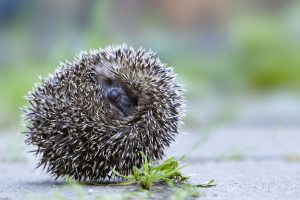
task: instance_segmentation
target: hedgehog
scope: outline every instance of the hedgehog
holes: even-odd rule
[[[27,122],[26,143],[34,147],[33,151],[37,156],[38,161],[37,167],[43,166],[46,173],[58,178],[64,178],[69,177],[80,182],[99,182],[110,181],[118,177],[113,170],[125,175],[131,174],[133,167],[142,167],[144,154],[149,161],[157,161],[163,158],[165,148],[169,146],[180,131],[182,117],[184,113],[183,87],[175,82],[176,75],[173,68],[162,62],[153,51],[140,48],[136,50],[124,44],[122,45],[108,46],[96,50],[84,51],[77,55],[72,63],[68,61],[61,63],[54,73],[43,79],[26,97],[29,102],[24,114]]]

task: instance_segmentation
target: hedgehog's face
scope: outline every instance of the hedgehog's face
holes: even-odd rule
[[[109,117],[113,119],[121,120],[127,117],[132,115],[137,105],[138,101],[137,95],[134,94],[137,93],[133,91],[133,89],[128,87],[128,84],[126,85],[121,77],[118,76],[118,69],[123,68],[119,65],[114,63],[110,63],[103,61],[96,65],[92,67],[97,76],[98,83],[102,89],[101,94],[102,100],[108,111],[110,115]]]
[[[120,83],[110,78],[106,78],[102,83],[103,97],[105,101],[110,108],[111,117],[114,119],[119,119],[119,120],[131,115],[137,105],[137,98],[127,89]]]

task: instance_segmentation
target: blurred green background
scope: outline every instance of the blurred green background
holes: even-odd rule
[[[147,49],[152,48],[162,60],[175,68],[178,75],[178,82],[185,84],[187,103],[201,113],[201,106],[197,103],[216,96],[230,97],[244,95],[262,95],[279,91],[296,95],[300,94],[300,1],[282,0],[261,0],[257,1],[249,0],[242,1],[228,0],[219,1],[215,0],[155,0],[151,1],[131,0],[106,0],[102,1],[90,0],[30,0],[26,1],[18,0],[0,0],[0,129],[12,129],[17,130],[21,128],[20,107],[26,105],[25,96],[39,80],[38,75],[45,76],[53,71],[60,62],[66,59],[72,61],[73,57],[82,50],[103,47],[110,44],[126,43],[137,48],[141,46]],[[193,124],[198,124],[198,119],[192,119],[197,114],[190,114],[191,110],[188,106],[186,122],[187,126],[193,127]]]

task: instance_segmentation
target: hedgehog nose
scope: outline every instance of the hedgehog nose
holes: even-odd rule
[[[119,101],[121,94],[121,93],[114,89],[113,89],[108,93],[107,97],[108,95],[109,100],[115,102]]]

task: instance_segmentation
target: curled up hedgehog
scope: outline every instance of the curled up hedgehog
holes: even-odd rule
[[[120,46],[109,46],[105,48],[82,53],[76,57],[73,63],[62,63],[58,69],[48,78],[43,80],[27,97],[30,105],[25,111],[28,130],[25,134],[27,138],[26,143],[34,146],[39,159],[38,166],[43,166],[49,174],[59,177],[70,177],[76,180],[86,182],[100,182],[110,180],[115,177],[113,169],[123,174],[127,175],[132,173],[133,166],[139,167],[143,166],[143,159],[142,152],[151,162],[163,158],[165,148],[169,146],[175,135],[179,133],[183,109],[182,88],[175,83],[175,74],[173,69],[160,61],[153,52],[141,49],[135,50],[125,45]]]

